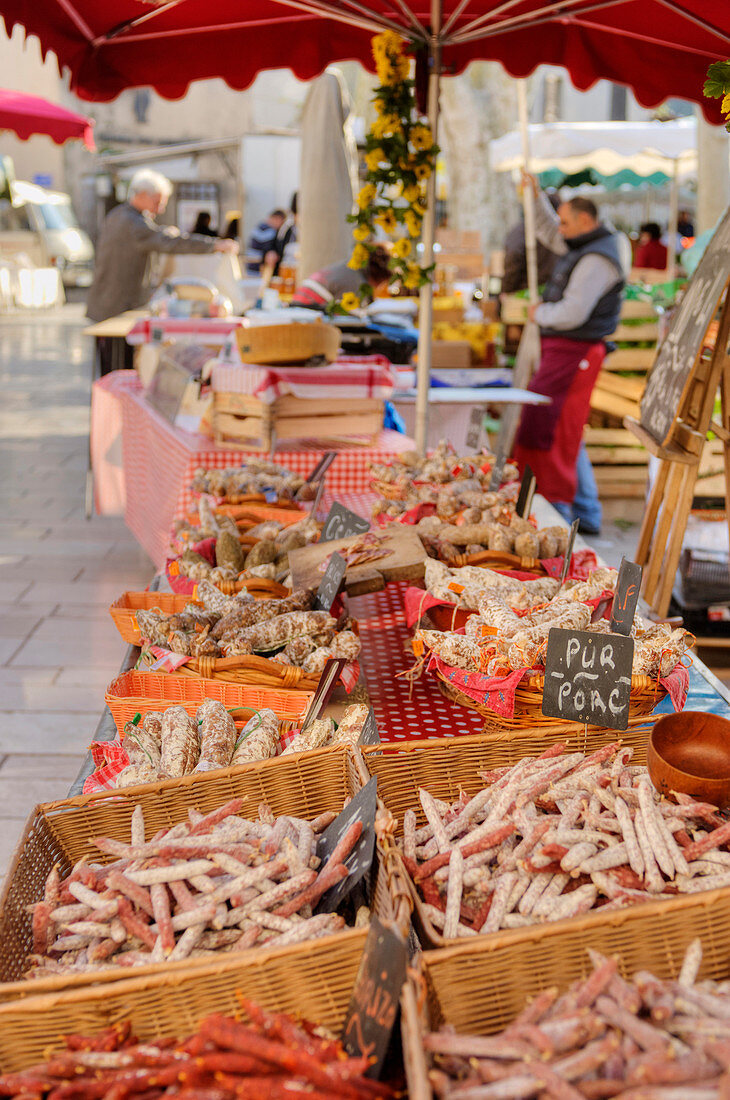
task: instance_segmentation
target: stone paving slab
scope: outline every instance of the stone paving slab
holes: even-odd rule
[[[5,472],[0,489],[0,820],[0,877],[4,876],[25,822],[36,803],[65,797],[80,768],[102,711],[105,686],[117,675],[126,649],[108,614],[108,605],[126,589],[144,589],[153,576],[153,566],[119,517],[84,517],[92,343],[82,336],[83,307],[68,306],[59,311],[0,318],[0,341],[3,347],[0,382],[4,382],[0,424],[0,467]]]

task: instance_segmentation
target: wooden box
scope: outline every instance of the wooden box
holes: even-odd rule
[[[300,438],[333,439],[345,439],[370,445],[382,430],[384,410],[384,400],[375,398],[331,398],[305,399],[287,395],[279,398],[272,404],[267,404],[254,397],[236,393],[216,392],[214,396],[212,423],[215,442],[219,445],[256,451],[270,451],[277,441]]]

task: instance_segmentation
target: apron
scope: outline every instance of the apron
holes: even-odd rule
[[[540,365],[528,388],[533,392],[542,393],[552,398],[551,406],[526,406],[523,410],[513,457],[522,471],[528,463],[536,475],[538,491],[550,502],[572,503],[575,495],[577,482],[576,463],[585,425],[590,411],[590,397],[606,353],[605,342],[575,341],[560,337],[546,337],[542,340]]]

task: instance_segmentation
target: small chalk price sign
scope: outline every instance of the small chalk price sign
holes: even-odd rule
[[[364,1056],[372,1060],[366,1075],[375,1079],[379,1077],[398,1013],[401,991],[405,981],[407,960],[405,943],[397,931],[382,924],[377,917],[373,917],[370,926],[352,996],[343,1028],[342,1040],[347,1052],[354,1056]]]
[[[345,559],[336,552],[332,552],[322,580],[318,589],[313,606],[314,610],[322,610],[329,611],[339,591],[344,579],[347,567]]]
[[[633,624],[635,612],[639,596],[642,573],[642,567],[636,563],[622,559],[614,595],[610,623],[611,631],[618,634],[629,635]]]
[[[323,542],[345,538],[355,535],[364,533],[370,529],[370,523],[362,517],[351,511],[340,503],[334,502],[328,514],[319,541]]]
[[[372,709],[370,709],[362,728],[357,744],[361,746],[367,746],[380,744],[381,740],[376,720]]]
[[[338,452],[337,451],[326,452],[307,477],[305,481],[312,483],[323,478],[326,472],[337,457]]]
[[[574,520],[571,526],[559,582],[561,588],[565,581],[569,571],[574,549],[575,540],[578,532],[579,520]]]
[[[628,726],[634,639],[618,634],[598,634],[593,632],[553,628],[548,634],[542,713],[547,716],[624,731]]]
[[[326,706],[339,680],[342,670],[347,662],[345,658],[329,658],[326,662],[316,690],[302,724],[303,731],[315,720],[321,717]]]
[[[516,513],[519,517],[524,518],[529,515],[530,510],[536,487],[536,477],[528,464],[525,469],[521,484],[518,498],[516,506]]]
[[[491,473],[490,481],[488,487],[489,491],[498,491],[502,482],[506,460],[506,456],[504,452],[500,451],[495,460]]]
[[[370,870],[375,851],[375,821],[377,806],[377,778],[375,775],[350,802],[319,838],[316,854],[324,865],[350,828],[358,821],[362,823],[362,831],[353,849],[344,861],[349,875],[335,884],[323,895],[317,907],[317,912],[334,912],[343,900]]]

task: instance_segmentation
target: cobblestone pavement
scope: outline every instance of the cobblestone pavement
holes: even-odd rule
[[[104,688],[118,671],[125,649],[108,613],[108,606],[123,590],[147,587],[154,568],[120,518],[84,518],[92,344],[83,334],[83,305],[69,305],[51,313],[17,314],[0,318],[0,372],[3,396],[0,405],[0,759],[0,878],[5,874],[23,824],[36,803],[64,797],[79,770],[103,707]]]

